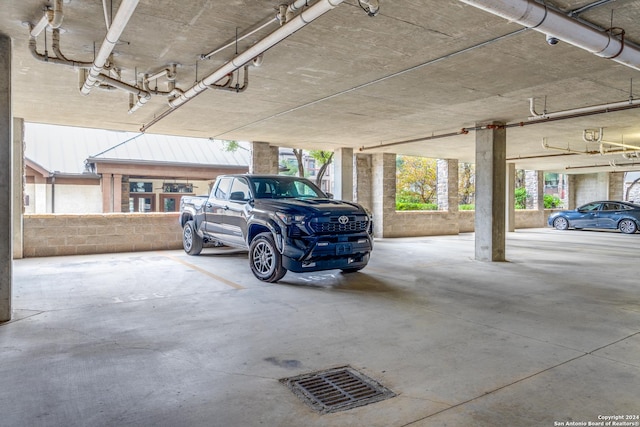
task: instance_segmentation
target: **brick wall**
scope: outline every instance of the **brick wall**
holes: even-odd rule
[[[121,252],[150,251],[182,248],[182,236],[178,221],[178,213],[110,213],[108,214],[30,214],[24,216],[24,257],[34,257]]]

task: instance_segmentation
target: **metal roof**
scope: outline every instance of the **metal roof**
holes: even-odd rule
[[[53,173],[81,174],[86,172],[85,162],[103,162],[108,161],[132,163],[147,163],[152,162],[158,164],[166,163],[168,165],[249,166],[249,151],[247,143],[239,142],[240,148],[233,152],[225,151],[222,141],[200,138],[172,136],[53,125],[32,123],[25,123],[25,157]]]

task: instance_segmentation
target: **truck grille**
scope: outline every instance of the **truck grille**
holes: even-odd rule
[[[335,216],[324,218],[316,218],[310,221],[310,225],[314,232],[315,233],[327,233],[325,234],[334,233],[347,233],[364,232],[367,230],[369,222],[365,217],[357,217],[352,215],[348,217],[348,221],[345,223],[340,221],[341,216]]]

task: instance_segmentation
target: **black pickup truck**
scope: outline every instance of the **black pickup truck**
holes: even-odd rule
[[[252,272],[258,279],[269,282],[278,282],[288,271],[307,272],[334,269],[340,269],[344,272],[354,272],[366,267],[373,245],[373,228],[372,219],[365,209],[356,203],[331,199],[309,180],[297,177],[274,175],[226,175],[218,177],[209,196],[182,197],[179,222],[183,230],[183,244],[185,252],[191,255],[198,255],[204,247],[225,245],[249,250],[249,261]]]

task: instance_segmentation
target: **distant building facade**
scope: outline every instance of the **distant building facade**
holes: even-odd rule
[[[207,139],[111,131],[27,123],[25,127],[25,213],[95,213],[118,212],[171,212],[178,211],[181,197],[186,195],[207,194],[215,178],[220,174],[248,172],[249,152],[244,143],[234,152],[225,151],[220,142]]]

